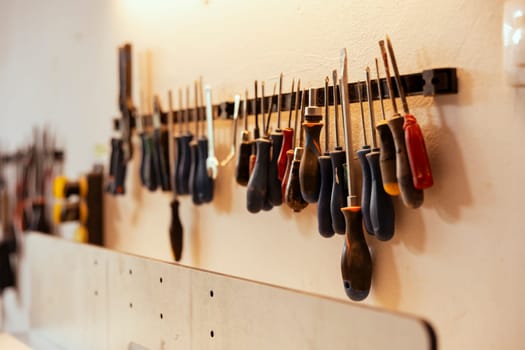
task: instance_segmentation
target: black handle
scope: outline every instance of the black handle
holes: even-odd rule
[[[183,230],[179,215],[179,201],[175,199],[170,203],[171,213],[171,220],[169,229],[170,241],[172,252],[175,260],[178,261],[181,259],[183,247]]]
[[[331,200],[332,185],[333,177],[330,156],[324,155],[319,157],[319,161],[321,180],[321,184],[319,197],[317,210],[318,222],[318,232],[324,237],[330,237],[334,235],[333,225],[332,227],[331,206],[330,204]]]
[[[197,194],[199,199],[201,203],[210,203],[213,199],[214,187],[214,183],[213,178],[209,177],[206,165],[206,160],[208,157],[208,141],[205,137],[198,140],[198,160],[196,177],[197,189]]]
[[[192,197],[192,200],[195,205],[199,205],[203,203],[202,202],[199,196],[199,191],[198,187],[197,176],[199,164],[199,158],[198,143],[199,142],[195,141],[190,144],[190,148],[191,162],[189,178],[189,186]]]
[[[341,212],[341,208],[345,207],[348,194],[348,190],[344,173],[344,165],[346,161],[346,152],[342,150],[336,150],[330,153],[330,157],[332,166],[333,182],[332,180],[331,208],[331,214],[333,230],[339,234],[344,234],[346,229],[345,219],[343,213]]]
[[[111,140],[111,144],[110,179],[108,183],[107,191],[115,195],[120,195],[125,194],[125,184],[127,168],[126,163],[124,159],[123,148],[123,143],[121,139],[113,138]]]
[[[362,181],[361,204],[361,208],[364,224],[366,230],[369,234],[374,235],[374,232],[370,218],[370,207],[371,185],[372,182],[369,165],[366,156],[370,151],[370,146],[363,146],[363,148],[356,152],[358,158],[360,162],[362,173]]]
[[[321,154],[320,141],[320,134],[323,124],[321,123],[304,123],[305,137],[305,142],[304,151],[301,160],[299,177],[300,175],[300,185],[302,196],[308,203],[313,203],[317,202],[319,195],[321,182],[320,177],[318,158]]]
[[[371,287],[372,271],[372,263],[370,253],[363,233],[362,224],[362,215],[359,207],[346,207],[341,209],[345,217],[347,227],[345,240],[342,253],[341,262],[341,269],[344,288],[347,295],[351,300],[358,301],[364,300],[368,295]]]
[[[159,155],[159,162],[160,174],[161,186],[162,190],[166,192],[171,191],[170,170],[169,142],[169,133],[165,128],[160,130],[155,130],[155,135],[156,141],[157,151]]]
[[[44,200],[37,202],[33,202],[31,208],[31,220],[28,229],[32,231],[35,231],[43,233],[51,233],[51,226],[46,215],[46,208]]]
[[[272,154],[271,159],[269,163],[268,170],[268,175],[267,196],[269,203],[275,206],[280,206],[283,200],[282,195],[281,184],[281,180],[279,180],[278,167],[279,156],[281,152],[281,149],[283,141],[283,133],[272,133],[270,137],[272,148]]]
[[[417,208],[421,206],[424,199],[422,190],[418,190],[414,186],[405,143],[404,131],[403,130],[404,118],[400,116],[392,118],[388,121],[388,125],[392,133],[396,151],[396,174],[401,194],[402,201],[408,208]]]
[[[256,140],[257,154],[253,170],[248,183],[247,190],[247,208],[249,212],[256,213],[263,209],[266,198],[268,178],[268,164],[270,157],[270,150],[271,144],[269,140],[260,138]]]
[[[155,172],[155,168],[153,156],[153,140],[150,134],[145,132],[140,134],[141,142],[141,157],[140,172],[142,184],[146,187],[151,191],[155,191],[158,185],[157,182],[157,175]]]
[[[309,202],[306,202],[302,196],[301,192],[301,188],[299,179],[300,165],[301,161],[296,159],[295,160],[295,156],[291,164],[290,172],[286,189],[286,202],[291,209],[295,212],[299,212],[307,206]]]
[[[392,196],[396,196],[400,194],[399,186],[397,181],[396,170],[396,151],[393,137],[387,122],[379,122],[376,128],[380,138],[380,167],[385,191]]]
[[[238,184],[245,186],[248,184],[250,176],[250,158],[252,151],[252,142],[244,141],[240,144],[239,151],[236,166],[235,174],[235,178]]]
[[[371,177],[372,181],[371,186],[370,211],[370,218],[375,235],[379,240],[384,241],[390,240],[394,236],[395,222],[395,215],[393,203],[391,196],[387,194],[384,190],[381,176],[380,165],[380,154],[377,150],[373,150],[369,153],[366,156],[370,169]]]
[[[179,157],[175,174],[176,178],[176,190],[179,195],[186,195],[190,193],[190,189],[189,184],[191,164],[192,163],[191,156],[191,151],[190,144],[193,138],[193,134],[186,134],[179,137],[179,141],[180,147]]]

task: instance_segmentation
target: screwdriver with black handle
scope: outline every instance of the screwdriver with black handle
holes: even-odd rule
[[[366,134],[366,130],[364,112],[362,98],[362,92],[361,83],[357,83],[356,86],[360,110],[363,140],[363,146],[356,153],[361,165],[362,180],[361,203],[361,208],[365,229],[369,234],[373,235],[374,233],[370,219],[370,205],[371,183],[371,177],[370,170],[366,156],[371,150],[370,145],[368,145]]]
[[[175,261],[179,261],[182,257],[183,245],[183,229],[179,214],[179,208],[180,204],[178,198],[177,193],[176,177],[174,173],[175,167],[168,166],[169,169],[173,169],[169,177],[170,181],[170,186],[173,190],[173,198],[170,204],[170,219],[169,234],[172,253]],[[174,118],[173,108],[172,93],[170,89],[168,93],[169,112],[168,110],[168,122],[169,138],[170,142],[169,147],[169,159],[173,159],[173,140],[174,142],[173,133],[173,122]]]
[[[153,106],[153,125],[154,129],[153,134],[153,138],[154,148],[153,157],[155,165],[155,170],[157,173],[157,181],[159,181],[162,191],[171,191],[171,181],[170,176],[171,172],[170,168],[169,139],[169,133],[166,126],[161,121],[162,110],[159,97],[155,95]]]
[[[372,134],[372,150],[366,156],[370,170],[371,180],[370,205],[369,210],[371,223],[374,234],[379,240],[386,241],[391,239],[394,235],[395,223],[395,216],[393,202],[391,196],[385,192],[381,175],[380,166],[380,153],[377,147],[377,141],[375,125],[375,121],[370,73],[370,69],[366,67],[367,95],[371,130]],[[378,84],[380,83],[379,74],[377,69],[378,80]]]
[[[142,115],[138,110],[135,118],[137,127],[136,129],[138,134],[141,141],[141,156],[139,170],[140,168],[140,176],[143,186],[147,188],[150,191],[155,191],[157,188],[157,180],[155,172],[154,173],[155,168],[153,162],[153,149],[154,145],[152,135],[144,129]],[[144,100],[141,93],[141,105],[144,106]]]
[[[246,186],[248,183],[250,175],[250,157],[252,150],[252,143],[250,139],[248,128],[247,101],[248,92],[246,89],[243,102],[243,109],[244,129],[241,133],[241,142],[239,148],[235,171],[235,178],[237,183],[241,185]]]
[[[281,187],[283,199],[286,203],[286,190],[290,173],[292,163],[294,155],[295,143],[298,125],[299,116],[299,110],[300,106],[299,102],[301,94],[300,87],[300,80],[299,78],[297,89],[295,94],[294,111],[295,111],[294,128],[291,128],[292,104],[292,98],[289,103],[290,111],[288,124],[288,128],[283,130],[284,137],[283,146],[288,143],[287,138],[291,138],[291,147],[286,152],[286,164],[284,173],[282,179],[282,183]]]
[[[412,174],[409,163],[405,141],[405,137],[403,129],[404,119],[398,112],[393,88],[390,75],[388,59],[384,41],[382,39],[379,43],[385,68],[389,93],[392,103],[394,114],[388,121],[388,125],[394,140],[396,155],[395,164],[396,162],[396,175],[403,203],[410,208],[417,208],[422,205],[424,197],[423,196],[423,191],[415,188],[412,179]]]
[[[340,100],[338,97],[338,82],[337,71],[334,69],[332,73],[333,83],[334,114],[335,124],[335,133],[336,145],[335,149],[330,152],[330,157],[333,177],[332,182],[332,189],[330,202],[331,212],[332,227],[335,233],[341,234],[345,234],[346,227],[345,218],[340,209],[345,206],[348,193],[345,180],[344,169],[344,165],[346,161],[346,153],[340,143],[339,131],[340,129],[339,124],[338,105]]]
[[[320,139],[320,134],[323,126],[322,119],[322,108],[316,106],[315,95],[315,90],[310,88],[309,95],[309,105],[305,111],[305,121],[303,124],[305,135],[305,143],[300,165],[300,170],[299,174],[302,197],[309,203],[315,203],[318,201],[321,182],[319,164],[318,159],[321,154]]]
[[[332,224],[330,203],[331,199],[332,183],[333,177],[330,157],[329,146],[330,123],[329,114],[329,106],[328,102],[329,94],[329,79],[327,76],[325,79],[324,95],[325,109],[324,113],[325,135],[325,146],[324,153],[318,157],[321,183],[317,209],[318,223],[318,232],[324,237],[330,237],[334,235],[334,232]]]
[[[267,198],[271,205],[276,206],[280,206],[283,202],[281,186],[282,184],[279,178],[278,169],[279,155],[280,155],[283,143],[283,131],[281,128],[281,121],[282,87],[283,73],[280,74],[279,82],[277,108],[277,128],[269,136],[272,148],[270,161],[268,164],[268,173]],[[271,108],[270,110],[270,115],[268,119],[267,125],[270,125]]]
[[[191,149],[190,144],[193,139],[193,136],[189,129],[189,116],[190,96],[189,87],[186,87],[185,106],[184,112],[183,112],[182,99],[182,92],[180,97],[181,103],[181,107],[178,114],[179,132],[177,150],[178,157],[175,169],[175,182],[177,194],[182,195],[186,195],[190,193],[189,182],[189,176],[191,165]],[[184,123],[182,119],[182,112],[184,115]],[[183,123],[185,127],[183,131]]]
[[[189,175],[189,186],[192,197],[192,200],[195,205],[199,205],[203,203],[199,195],[197,179],[197,170],[199,167],[199,150],[198,152],[199,126],[200,112],[198,100],[198,83],[196,80],[194,83],[194,92],[195,106],[193,115],[195,123],[195,136],[190,144],[191,163]]]
[[[410,113],[406,97],[404,91],[392,45],[389,37],[387,35],[386,40],[389,53],[395,76],[396,83],[402,103],[404,114],[404,123],[403,127],[408,158],[413,178],[413,183],[415,188],[421,190],[431,187],[433,184],[433,177],[427,152],[423,135],[418,123],[414,115]]]
[[[209,152],[209,141],[203,131],[201,136],[198,140],[198,164],[196,174],[197,194],[201,203],[208,203],[213,200],[214,188],[214,181],[213,177],[209,174],[207,165],[207,161]],[[198,91],[201,105],[204,103],[203,92],[202,80],[201,78]],[[212,137],[211,134],[207,136]]]
[[[347,151],[346,155],[347,165],[347,175],[348,191],[347,206],[341,209],[345,217],[346,223],[346,232],[341,261],[341,269],[344,289],[348,297],[355,301],[360,301],[365,299],[368,295],[371,287],[372,271],[372,261],[366,240],[364,236],[361,208],[359,205],[358,192],[358,184],[353,176],[354,163],[355,161],[352,152],[352,132],[348,91],[347,60],[346,48],[341,51],[342,77],[340,80],[344,130]]]
[[[252,152],[249,159],[249,172],[251,177],[252,172],[254,167],[257,154],[257,148],[255,140],[260,139],[259,119],[257,101],[258,103],[258,83],[255,79],[254,86],[254,98],[252,106],[254,113],[255,123],[253,133]]]
[[[261,169],[266,169],[267,175],[266,192],[266,196],[264,200],[263,209],[264,211],[268,211],[272,209],[274,205],[273,204],[270,197],[270,166],[272,155],[271,139],[270,138],[269,131],[273,109],[274,107],[273,100],[273,96],[275,96],[276,87],[275,83],[273,89],[273,93],[268,99],[268,113],[265,119],[264,99],[265,101],[264,90],[264,83],[262,83],[262,92],[261,107],[263,119],[263,127],[264,132],[263,136],[266,140],[270,140],[270,144],[269,155],[267,163],[263,163],[258,167]]]

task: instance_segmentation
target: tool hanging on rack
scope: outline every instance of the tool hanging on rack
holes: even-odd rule
[[[300,106],[299,102],[301,94],[300,85],[300,79],[298,80],[297,89],[295,94],[295,98],[294,111],[295,111],[294,128],[291,128],[292,106],[292,98],[290,97],[289,107],[290,109],[288,125],[287,129],[283,130],[285,141],[284,139],[283,146],[289,142],[291,142],[291,147],[286,152],[286,165],[283,177],[281,186],[283,201],[288,203],[287,198],[287,187],[292,164],[294,153],[295,148],[297,131],[299,116],[299,110]],[[286,141],[288,136],[292,141]]]
[[[203,203],[201,198],[199,195],[199,190],[198,186],[197,175],[199,167],[199,159],[200,161],[199,152],[199,125],[200,113],[198,93],[198,83],[196,80],[194,83],[194,103],[195,101],[194,115],[195,125],[194,123],[195,131],[195,136],[190,144],[191,163],[189,175],[189,183],[190,191],[192,196],[192,200],[195,205],[199,205]]]
[[[283,180],[286,169],[288,164],[287,159],[287,152],[292,149],[293,135],[294,130],[291,128],[292,114],[293,110],[292,107],[292,101],[294,94],[294,90],[295,80],[292,80],[291,92],[288,103],[289,114],[288,117],[288,126],[282,130],[283,138],[281,147],[278,158],[278,178],[281,182],[281,188],[284,182]],[[298,90],[300,87],[300,79],[298,82]]]
[[[198,140],[198,157],[196,173],[196,182],[197,196],[200,203],[208,203],[213,200],[214,188],[214,179],[217,174],[217,160],[214,155],[214,144],[213,125],[208,124],[208,133],[207,138],[203,131],[201,136]],[[202,78],[198,84],[199,88],[197,90],[201,103],[204,103],[203,93]],[[206,113],[212,113],[211,100],[211,90],[210,93],[210,104],[208,107],[208,100],[206,103]],[[207,121],[210,117],[213,121],[213,116],[206,116]]]
[[[341,98],[345,139],[347,151],[346,155],[347,167],[347,178],[348,188],[347,207],[341,209],[345,217],[346,223],[346,235],[343,248],[341,262],[341,269],[344,288],[346,293],[349,298],[355,301],[360,301],[364,299],[368,296],[370,290],[372,274],[372,263],[370,253],[363,232],[362,214],[358,199],[358,185],[356,180],[353,176],[354,162],[354,158],[352,152],[352,128],[351,123],[348,90],[347,56],[346,49],[341,49],[341,77],[340,81],[341,91]]]
[[[234,98],[234,109],[233,122],[232,139],[232,143],[229,154],[227,155],[225,159],[220,162],[220,165],[223,167],[230,163],[234,158],[236,153],[237,145],[238,116],[239,112],[240,104],[240,95],[236,94]]]
[[[283,143],[283,131],[281,128],[282,92],[283,73],[280,74],[277,107],[277,128],[269,136],[271,144],[271,157],[268,166],[268,173],[267,196],[268,200],[272,206],[280,206],[283,201],[281,187],[281,181],[279,177],[278,163]],[[269,116],[267,125],[270,125]],[[272,97],[270,97],[270,101],[272,101]],[[271,108],[270,113],[271,115]]]
[[[141,101],[140,106],[142,107],[138,111],[135,119],[137,132],[141,141],[141,156],[139,170],[140,168],[140,176],[142,184],[150,191],[154,191],[158,188],[157,179],[157,175],[155,172],[155,166],[153,158],[154,146],[152,135],[147,131],[145,129],[143,125],[143,120],[141,112],[145,105],[145,101],[142,91],[141,94]]]
[[[388,59],[384,41],[382,39],[379,43],[383,59],[387,81],[387,84],[394,114],[388,121],[388,125],[393,137],[395,148],[395,158],[396,176],[403,202],[408,208],[417,208],[423,204],[423,192],[415,188],[412,180],[412,176],[407,153],[404,134],[403,130],[404,118],[399,114],[391,81]],[[390,192],[385,188],[388,194]]]
[[[325,149],[323,154],[318,157],[321,183],[317,209],[318,225],[318,232],[324,237],[330,237],[334,235],[334,232],[332,222],[330,205],[332,186],[333,175],[332,171],[329,148],[330,124],[328,100],[329,96],[329,78],[326,76],[325,81],[324,95],[325,109],[324,114],[325,134]]]
[[[250,173],[250,158],[252,150],[252,142],[250,139],[248,128],[248,116],[247,111],[248,91],[246,89],[243,102],[243,109],[244,129],[241,134],[241,143],[239,147],[238,157],[236,163],[235,178],[238,184],[245,186],[248,184]]]

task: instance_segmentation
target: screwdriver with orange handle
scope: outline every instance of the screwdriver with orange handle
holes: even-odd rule
[[[363,232],[362,214],[357,193],[359,192],[358,184],[353,177],[353,170],[355,161],[352,152],[352,132],[349,101],[347,63],[347,56],[346,49],[341,49],[341,75],[340,84],[345,140],[347,151],[346,155],[347,167],[347,177],[348,189],[347,206],[341,209],[345,217],[346,225],[345,239],[342,253],[341,264],[341,269],[344,288],[346,293],[349,298],[355,301],[360,301],[365,299],[368,295],[371,287],[372,271],[372,262],[369,250]]]
[[[396,159],[395,157],[396,169],[396,175],[403,203],[410,208],[417,208],[423,204],[423,192],[415,188],[412,180],[412,176],[407,153],[404,133],[403,129],[404,119],[399,113],[397,107],[394,91],[391,80],[388,58],[385,46],[385,42],[382,39],[379,43],[385,68],[388,88],[394,114],[388,121],[388,125],[394,140]]]
[[[423,135],[421,130],[414,115],[409,112],[408,104],[401,81],[399,71],[390,38],[387,35],[386,40],[390,58],[395,76],[396,83],[402,103],[404,114],[404,124],[403,126],[406,148],[412,176],[413,183],[415,188],[421,190],[431,187],[433,184],[433,177],[427,152]]]

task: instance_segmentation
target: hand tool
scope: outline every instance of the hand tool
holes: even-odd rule
[[[373,231],[375,235],[379,240],[385,241],[393,238],[395,223],[395,217],[392,199],[385,191],[382,181],[380,169],[380,153],[377,145],[372,90],[370,76],[370,70],[367,66],[366,71],[366,80],[367,96],[369,111],[370,124],[372,135],[372,150],[366,156],[370,170],[371,178],[370,205],[369,213]],[[381,82],[378,77],[378,84]]]
[[[198,83],[196,80],[194,83],[194,95],[195,103],[194,114],[193,114],[195,122],[195,136],[190,144],[191,163],[189,177],[189,183],[190,189],[192,196],[192,200],[195,205],[199,205],[203,203],[199,195],[199,192],[197,180],[197,176],[199,165],[199,148],[198,144],[199,138],[199,126],[200,112],[198,98]]]
[[[378,83],[378,91],[382,113],[382,120],[377,124],[376,129],[380,138],[380,166],[384,189],[390,196],[398,196],[400,193],[399,185],[397,181],[396,170],[396,152],[395,145],[392,133],[390,130],[385,114],[381,84],[379,73],[379,66],[377,58],[375,60]],[[391,83],[388,77],[387,80],[387,87]]]
[[[154,96],[153,107],[153,125],[154,129],[153,134],[153,138],[154,148],[153,157],[157,174],[157,181],[160,183],[162,191],[171,191],[170,169],[169,148],[169,134],[166,125],[162,124],[161,120],[162,110],[159,96]]]
[[[427,152],[423,135],[421,130],[414,115],[410,113],[401,80],[396,60],[390,39],[387,35],[386,40],[391,62],[394,72],[396,81],[404,112],[404,123],[403,127],[406,147],[408,158],[413,179],[414,188],[421,190],[431,187],[433,184],[433,177]]]
[[[235,177],[238,184],[245,186],[248,184],[250,172],[250,157],[252,150],[252,146],[251,142],[249,138],[248,123],[247,110],[247,98],[248,92],[246,89],[243,102],[243,109],[244,129],[241,134],[241,143],[239,149],[239,155],[237,159],[235,174]]]
[[[267,197],[270,203],[274,206],[280,206],[283,200],[282,196],[281,181],[279,178],[278,169],[279,156],[282,150],[283,138],[283,131],[281,128],[281,113],[282,85],[283,75],[281,72],[279,80],[279,88],[277,106],[277,129],[269,135],[272,149],[271,158],[268,167],[268,174]],[[268,117],[268,126],[270,120]]]
[[[273,103],[273,96],[275,96],[276,84],[274,84],[273,89],[273,93],[268,99],[268,114],[266,118],[266,122],[264,122],[264,108],[262,108],[263,120],[263,127],[265,124],[264,131],[264,138],[270,141],[270,146],[268,159],[268,163],[261,164],[260,167],[261,169],[265,169],[268,174],[266,186],[266,195],[263,206],[263,211],[268,211],[272,209],[273,205],[269,197],[270,196],[269,189],[269,184],[270,180],[269,175],[270,175],[269,170],[269,165],[271,161],[271,142],[269,133],[272,113],[275,106]],[[264,85],[262,91],[262,102],[264,102]]]
[[[304,114],[306,95],[306,90],[303,90],[301,96],[301,122],[300,120],[301,129],[296,129],[300,140],[294,149],[294,156],[290,168],[287,185],[285,193],[286,194],[285,198],[288,205],[294,212],[298,212],[305,208],[308,204],[302,196],[299,180],[299,172],[303,149],[302,145],[303,141],[303,132],[302,128],[304,123]],[[297,118],[296,121],[296,128],[297,124]]]
[[[189,87],[186,87],[186,108],[184,111],[184,116],[185,132],[180,131],[179,142],[180,151],[178,153],[180,158],[177,164],[176,173],[175,172],[176,179],[175,183],[177,187],[177,193],[180,195],[185,195],[190,193],[190,186],[189,186],[191,162],[191,148],[190,144],[193,138],[193,133],[192,135],[189,128],[190,100],[190,94]],[[182,120],[178,119],[181,127],[180,130],[182,130]]]
[[[254,94],[255,94],[252,107],[253,107],[254,112],[255,116],[255,123],[253,133],[252,152],[249,161],[249,169],[250,177],[253,170],[255,163],[257,152],[257,147],[255,142],[260,136],[259,122],[257,105],[258,99],[258,84],[257,80],[255,80],[254,85]]]
[[[324,95],[325,107],[324,115],[325,133],[325,148],[324,153],[318,157],[320,172],[320,182],[321,180],[317,211],[318,221],[318,232],[324,237],[330,237],[334,235],[332,224],[330,203],[331,197],[333,175],[331,166],[331,162],[329,154],[329,137],[330,131],[329,108],[328,100],[329,96],[329,79],[327,76],[325,79]]]
[[[225,159],[220,162],[220,165],[224,167],[225,166],[232,160],[233,160],[236,152],[237,144],[237,132],[238,118],[240,103],[240,94],[239,96],[238,94],[234,96],[234,109],[233,120],[232,145],[230,151],[230,152]]]
[[[396,165],[396,175],[400,190],[402,200],[405,205],[410,208],[418,208],[423,202],[423,192],[415,188],[412,180],[412,176],[407,154],[403,129],[404,118],[398,113],[395,97],[390,75],[388,59],[385,47],[385,43],[382,39],[379,43],[383,59],[389,92],[392,103],[394,114],[388,121],[388,125],[393,137],[394,141],[396,157],[395,161]]]
[[[342,76],[340,83],[341,90],[344,131],[347,151],[346,155],[347,167],[347,178],[348,188],[347,207],[341,209],[345,215],[346,225],[346,235],[342,253],[341,264],[341,269],[344,287],[346,293],[349,298],[355,301],[360,301],[364,299],[368,296],[370,290],[372,273],[372,263],[370,253],[363,232],[362,214],[358,199],[358,185],[353,176],[354,163],[355,161],[352,152],[352,132],[348,91],[347,60],[347,56],[346,49],[341,49],[341,71]]]
[[[260,137],[255,140],[256,150],[256,157],[253,169],[247,187],[247,208],[249,212],[256,213],[263,209],[268,210],[273,206],[266,199],[268,180],[268,164],[270,160],[270,152],[271,144],[270,140],[264,137]],[[264,93],[264,82],[261,82],[261,113],[263,117],[263,131],[265,128],[265,115],[264,102],[265,98]],[[270,100],[270,107],[271,105],[271,98]]]
[[[305,117],[306,121],[303,125],[305,136],[305,143],[300,164],[300,169],[299,173],[300,185],[302,196],[308,203],[313,203],[317,202],[319,195],[321,182],[318,158],[321,154],[320,141],[320,133],[323,126],[323,122],[313,122],[312,120],[322,120],[322,108],[316,106],[314,99],[314,89],[309,89],[309,105],[305,110]]]
[[[45,160],[47,148],[47,135],[45,129],[41,135],[38,129],[34,129],[34,138],[33,153],[34,151],[33,166],[34,171],[33,178],[33,196],[31,206],[31,213],[28,230],[32,231],[36,231],[44,233],[51,233],[52,229],[47,216],[47,208],[45,194]]]
[[[362,174],[361,208],[365,228],[368,233],[372,235],[374,234],[373,228],[370,219],[370,204],[371,182],[371,178],[370,169],[367,161],[366,156],[371,150],[367,142],[365,120],[362,99],[362,92],[361,83],[356,83],[360,111],[363,139],[363,145],[361,149],[356,152],[358,158],[360,162]]]
[[[141,149],[140,172],[140,176],[143,186],[147,187],[151,191],[155,191],[158,185],[157,182],[157,174],[156,176],[153,160],[153,154],[152,156],[154,146],[153,141],[151,134],[144,129],[141,110],[137,110],[137,113],[135,117],[136,123],[136,129],[138,134],[141,141]],[[144,106],[144,97],[141,92],[141,106]]]
[[[207,203],[213,201],[214,187],[214,180],[213,175],[216,176],[217,172],[215,168],[216,169],[217,161],[214,155],[214,150],[209,148],[213,146],[213,126],[208,123],[208,136],[206,137],[203,132],[198,141],[198,164],[196,177],[198,196],[202,203]],[[211,102],[211,90],[209,93],[210,102],[206,101],[206,119],[213,118]],[[203,92],[202,79],[201,79],[198,90],[201,103],[204,103]],[[211,150],[212,152],[209,163],[210,167],[208,169],[208,155]],[[210,112],[208,117],[208,108]]]
[[[181,259],[183,247],[183,229],[179,214],[179,205],[180,205],[177,194],[176,185],[176,177],[174,173],[175,169],[176,168],[167,166],[174,171],[169,176],[173,193],[173,197],[170,206],[170,224],[169,229],[170,243],[173,256],[177,262]],[[170,139],[169,149],[170,159],[172,159],[173,149],[173,123],[174,119],[172,95],[171,89],[168,93],[168,102],[169,104],[168,119],[169,141]],[[178,97],[181,98],[182,94]],[[178,111],[181,112],[182,108]]]
[[[287,137],[291,138],[291,145],[290,149],[286,151],[286,165],[284,174],[282,180],[282,187],[281,185],[283,200],[286,201],[286,190],[288,182],[291,166],[293,159],[294,152],[295,146],[296,132],[299,118],[298,115],[300,106],[299,101],[301,95],[300,86],[300,78],[298,82],[297,90],[295,94],[295,101],[294,108],[295,112],[294,127],[292,130],[291,126],[292,104],[292,100],[290,97],[290,111],[288,124],[288,128],[283,131],[284,137],[283,145],[287,143]]]
[[[292,104],[292,100],[294,93],[294,88],[295,80],[292,80],[291,92],[288,104],[289,108],[288,127],[283,129],[282,132],[283,135],[281,148],[279,154],[277,162],[278,170],[278,179],[282,182],[286,170],[287,162],[287,151],[291,149],[292,145],[293,135],[293,130],[291,127],[292,111],[293,113]],[[300,87],[300,79],[298,85],[298,90]]]
[[[216,179],[218,171],[219,162],[215,155],[214,129],[213,120],[213,115],[212,94],[210,85],[205,87],[206,109],[206,117],[208,129],[208,155],[206,159],[206,167],[208,176],[214,180]],[[233,148],[235,153],[235,145]],[[237,132],[235,130],[234,134]]]
[[[178,91],[179,107],[179,111],[171,113],[176,113],[176,122],[174,117],[172,124],[178,123],[178,131],[176,135],[170,129],[169,132],[170,135],[174,135],[173,138],[175,150],[173,158],[169,160],[171,161],[173,160],[173,165],[174,169],[173,173],[176,178],[178,172],[178,171],[181,166],[181,150],[182,152],[181,142],[183,134],[182,125],[182,121],[181,114],[183,110],[183,96],[182,89],[179,89]],[[171,182],[175,185],[177,183],[176,179],[175,177]],[[175,189],[176,193],[179,189]],[[170,138],[170,145],[172,143]],[[171,153],[171,147],[170,150]],[[170,171],[171,174],[171,168]]]
[[[333,91],[335,122],[335,129],[336,147],[330,154],[333,175],[331,199],[330,201],[332,225],[334,232],[341,234],[345,234],[346,227],[345,218],[341,210],[341,208],[345,206],[346,198],[348,195],[348,190],[345,183],[344,166],[346,159],[346,153],[340,145],[339,130],[338,101],[341,101],[338,97],[338,82],[337,71],[333,70],[332,74],[333,82]],[[339,87],[339,94],[342,89]]]

